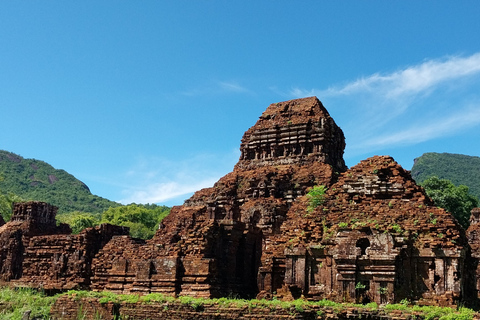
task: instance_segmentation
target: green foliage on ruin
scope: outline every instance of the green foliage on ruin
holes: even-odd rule
[[[90,227],[94,227],[100,224],[101,214],[95,214],[77,211],[66,213],[65,214],[57,215],[56,220],[60,223],[65,223],[69,225],[72,229],[72,234],[77,234],[83,230]]]
[[[325,200],[325,193],[327,189],[324,185],[318,185],[310,189],[306,196],[308,201],[307,211],[310,212],[314,211],[315,208],[323,204]]]
[[[151,204],[143,205],[131,204],[125,206],[110,208],[101,214],[101,223],[111,223],[111,224],[129,227],[131,236],[137,238],[148,239],[152,238],[158,228],[159,224],[170,212],[170,207]]]
[[[410,305],[408,301],[403,300],[399,303],[393,304],[379,305],[374,302],[365,305],[348,303],[339,303],[328,300],[310,301],[299,299],[291,301],[284,301],[274,298],[270,300],[258,299],[247,300],[222,297],[214,299],[198,298],[183,296],[176,298],[158,293],[151,293],[146,295],[124,294],[117,294],[106,291],[99,292],[70,290],[68,292],[49,297],[37,291],[29,289],[20,289],[0,288],[0,319],[21,320],[25,311],[31,310],[30,318],[43,319],[50,319],[50,308],[60,296],[66,295],[75,300],[87,298],[95,299],[102,304],[111,303],[120,304],[124,303],[135,304],[136,308],[140,308],[142,304],[165,304],[165,309],[176,304],[190,307],[192,312],[196,312],[200,315],[203,311],[205,306],[217,306],[222,309],[239,308],[246,308],[250,312],[254,313],[256,309],[266,309],[274,312],[279,309],[289,310],[292,315],[314,311],[322,319],[327,308],[337,314],[344,313],[355,308],[360,316],[363,312],[376,311],[380,317],[385,318],[398,316],[398,310],[407,318],[410,314],[411,318],[447,320],[456,319],[469,320],[479,317],[472,309],[461,307],[457,309],[446,307]]]
[[[14,289],[8,288],[0,288],[0,319],[23,320],[25,312],[30,311],[30,319],[50,319],[50,311],[51,307],[57,298],[59,296],[47,296],[40,292],[31,289],[23,288]]]
[[[432,176],[424,181],[421,185],[425,188],[427,195],[432,198],[435,205],[444,209],[451,213],[464,228],[468,228],[470,215],[472,209],[479,206],[479,202],[477,198],[469,193],[469,188],[464,185],[455,186],[452,182],[446,179],[440,179],[436,176]],[[432,218],[431,222],[435,224],[437,220]]]
[[[96,213],[100,213],[111,207],[115,207],[120,206],[120,204],[92,194],[87,186],[72,175],[63,170],[59,170],[54,168],[46,162],[33,159],[26,159],[16,154],[0,150],[0,194],[4,196],[11,194],[15,194],[26,201],[31,200],[47,202],[59,208],[58,214],[76,211]]]
[[[446,153],[426,153],[416,159],[411,171],[412,176],[419,185],[428,178],[432,176],[436,176],[441,179],[449,179],[455,186],[463,185],[468,186],[471,194],[480,200],[480,157]]]
[[[17,195],[11,192],[4,194],[3,195],[0,188],[0,215],[3,217],[4,221],[9,221],[11,217],[14,203],[23,201],[23,199]]]
[[[159,223],[170,213],[170,207],[153,204],[131,204],[118,207],[112,207],[100,214],[87,213],[76,211],[57,216],[57,221],[63,223],[69,224],[74,234],[81,232],[83,229],[96,226],[102,223],[109,223],[115,225],[130,227],[130,235],[135,238],[148,239],[152,238],[158,228]]]

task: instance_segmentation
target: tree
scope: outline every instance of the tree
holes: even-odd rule
[[[464,228],[468,228],[470,215],[472,209],[479,206],[479,202],[477,198],[469,193],[469,188],[464,185],[455,186],[452,182],[446,179],[440,179],[436,176],[432,176],[424,181],[421,185],[425,188],[427,195],[432,198],[435,205],[444,209],[451,213]]]
[[[140,205],[134,204],[117,207],[111,207],[105,211],[101,215],[94,213],[88,213],[77,211],[57,215],[57,221],[63,223],[69,224],[74,235],[89,227],[93,227],[102,223],[109,223],[115,225],[130,227],[130,235],[135,238],[148,239],[153,237],[162,219],[169,214],[171,208],[164,206],[159,206],[155,204]]]
[[[91,213],[79,212],[80,211],[76,211],[68,213],[57,215],[57,221],[63,223],[69,224],[72,229],[72,234],[77,234],[86,228],[93,227],[99,224],[100,222],[99,216]]]
[[[10,219],[12,214],[13,208],[13,204],[16,202],[22,202],[23,200],[22,198],[15,194],[11,193],[5,194],[7,195],[3,194],[0,193],[0,214],[7,223]]]
[[[162,219],[169,214],[171,208],[164,206],[160,206],[153,204],[141,205],[131,204],[125,206],[110,208],[102,213],[101,223],[110,223],[116,225],[125,226],[130,228],[130,234],[132,237],[146,239],[152,238],[158,228],[158,226]]]

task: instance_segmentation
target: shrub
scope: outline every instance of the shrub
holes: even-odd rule
[[[315,208],[324,203],[325,199],[325,193],[327,189],[326,187],[322,185],[317,185],[319,186],[314,186],[307,194],[308,205],[307,210],[308,212],[312,212]]]
[[[0,291],[0,319],[4,319],[21,320],[25,312],[29,310],[31,311],[30,318],[44,319],[48,319],[50,310],[51,307],[57,298],[57,296],[50,297],[46,296],[42,293],[32,289],[26,288],[22,288],[14,290],[9,288],[2,288]]]

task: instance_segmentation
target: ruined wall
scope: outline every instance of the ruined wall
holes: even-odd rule
[[[470,225],[466,233],[471,250],[471,255],[469,261],[467,261],[467,266],[471,273],[466,273],[466,283],[472,285],[472,287],[465,287],[466,294],[480,298],[480,208],[474,208],[471,213],[470,221]]]
[[[276,241],[285,247],[286,263],[285,283],[290,291],[318,298],[364,302],[374,301],[378,303],[397,302],[405,298],[421,302],[433,301],[441,305],[453,305],[460,299],[462,292],[465,257],[468,245],[462,229],[454,218],[444,210],[432,206],[430,199],[426,197],[423,189],[415,184],[409,173],[404,170],[390,157],[376,156],[363,161],[341,175],[336,183],[329,188],[325,195],[323,204],[309,212],[307,199],[297,201],[289,212],[288,219],[297,223],[284,224],[282,236]]]
[[[93,258],[100,248],[104,246],[115,235],[121,235],[128,234],[128,228],[109,225],[104,225],[94,228],[89,228],[76,235],[71,235],[71,229],[66,224],[56,225],[55,217],[57,208],[42,202],[15,203],[11,221],[0,227],[0,274],[3,281],[15,281],[16,285],[39,286],[47,290],[63,290],[77,288],[88,289],[92,275],[91,264]]]
[[[22,265],[23,273],[18,282],[25,284],[34,283],[47,290],[89,289],[92,275],[92,260],[99,250],[107,244],[113,236],[128,234],[128,228],[106,224],[103,224],[97,227],[84,229],[80,234],[33,236],[25,245],[23,263]]]
[[[91,319],[101,318],[105,320],[124,319],[176,320],[195,319],[240,320],[260,320],[275,319],[296,320],[300,319],[319,320],[327,319],[336,320],[353,319],[382,320],[395,319],[399,320],[408,319],[424,319],[423,315],[419,312],[413,313],[406,311],[395,310],[387,311],[379,309],[375,310],[354,308],[352,307],[341,309],[330,307],[311,306],[303,308],[297,308],[293,306],[289,308],[280,307],[270,308],[252,305],[246,306],[227,306],[214,303],[205,303],[198,306],[178,302],[126,303],[99,303],[98,299],[88,298],[82,298],[63,296],[56,301],[51,310],[52,319],[65,320],[76,320],[80,318]]]
[[[7,281],[14,279],[18,279],[22,276],[23,270],[22,266],[26,244],[33,235],[70,233],[71,229],[67,225],[63,224],[57,227],[55,221],[56,207],[50,205],[42,202],[35,202],[31,202],[23,203],[14,205],[11,221],[0,227],[0,280]]]

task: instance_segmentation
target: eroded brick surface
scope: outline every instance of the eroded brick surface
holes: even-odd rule
[[[76,235],[71,235],[71,229],[66,224],[56,225],[55,217],[57,208],[42,202],[28,202],[15,204],[11,221],[0,227],[0,274],[3,281],[13,281],[19,285],[36,286],[48,290],[62,290],[80,288],[89,289],[92,274],[91,263],[93,258],[100,248],[104,246],[115,235],[129,233],[127,228],[105,224],[95,228],[89,228]]]
[[[135,290],[158,291],[201,297],[229,296],[254,297],[258,294],[258,277],[266,252],[273,250],[284,252],[271,241],[282,232],[281,227],[285,222],[288,211],[297,198],[303,196],[308,188],[318,184],[331,185],[338,174],[346,169],[343,159],[343,152],[345,145],[343,133],[317,99],[313,97],[270,105],[253,127],[244,134],[241,146],[242,157],[233,171],[222,178],[212,187],[198,191],[182,207],[174,207],[153,239],[139,249],[136,244],[126,243],[125,250],[114,250],[116,256],[112,259],[106,248],[99,253],[97,268],[103,277],[94,289],[113,288],[122,292]],[[150,261],[150,267],[158,256],[176,257],[176,273],[170,272],[171,278],[162,283],[151,279],[159,275],[158,269],[151,267],[152,272],[140,288],[129,275],[137,269],[138,259],[129,252],[141,252],[140,262]],[[124,269],[124,261],[127,272],[119,276],[118,268]],[[102,261],[119,261],[112,264],[102,265]]]
[[[288,221],[296,221],[282,226],[283,232],[277,243],[283,243],[286,262],[285,284],[290,292],[321,298],[362,302],[374,301],[378,303],[397,302],[405,298],[425,303],[454,305],[461,296],[467,242],[463,231],[454,218],[442,209],[434,207],[422,189],[413,182],[409,173],[401,168],[391,157],[376,156],[363,161],[341,175],[336,183],[329,188],[325,195],[325,202],[312,211],[307,210],[308,202],[306,198],[298,200],[289,212]]]
[[[270,307],[250,305],[246,306],[237,306],[233,304],[229,306],[206,302],[199,305],[185,304],[178,301],[161,303],[157,302],[149,303],[99,303],[98,299],[62,296],[56,301],[51,310],[52,319],[59,320],[98,319],[111,320],[115,319],[150,320],[161,320],[165,319],[174,320],[196,319],[201,320],[213,319],[220,320],[274,320],[278,319],[291,320],[307,319],[312,320],[328,319],[333,320],[359,319],[382,320],[395,319],[399,320],[416,319],[423,319],[422,313],[396,310],[386,312],[380,309],[374,310],[349,307],[341,310],[334,307],[311,306],[299,308],[291,307]],[[478,314],[475,314],[474,319],[478,319]]]

